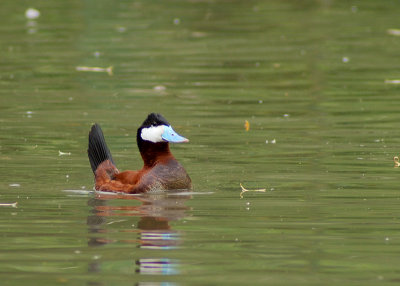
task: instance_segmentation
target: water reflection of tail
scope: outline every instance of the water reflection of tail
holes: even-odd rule
[[[184,203],[192,196],[178,193],[172,194],[148,194],[140,196],[134,196],[107,194],[102,193],[93,198],[89,199],[88,205],[92,207],[92,214],[88,216],[87,221],[89,237],[88,242],[88,246],[95,247],[103,246],[114,243],[121,243],[132,244],[141,249],[148,250],[168,250],[177,248],[181,242],[181,237],[179,232],[171,229],[170,222],[181,219],[186,215],[185,211],[189,209]],[[143,275],[169,275],[178,274],[178,261],[169,259],[167,251],[163,256],[159,258],[151,256],[151,252],[146,252],[147,257],[134,257],[136,268],[134,272]],[[90,272],[102,272],[101,263],[97,262],[92,264],[88,267]],[[136,202],[140,202],[139,206]]]

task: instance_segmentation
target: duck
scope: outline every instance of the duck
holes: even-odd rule
[[[137,130],[136,141],[143,163],[143,167],[139,170],[134,171],[130,170],[120,172],[116,166],[105,140],[101,127],[98,123],[93,124],[89,133],[88,152],[89,161],[94,175],[94,190],[99,191],[132,194],[137,194],[157,191],[178,190],[190,190],[192,187],[191,179],[184,168],[175,158],[172,154],[169,147],[169,143],[186,143],[190,140],[176,133],[167,120],[160,114],[151,112]]]

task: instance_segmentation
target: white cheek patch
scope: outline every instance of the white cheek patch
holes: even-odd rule
[[[152,126],[148,128],[143,128],[141,132],[141,136],[143,140],[152,142],[154,143],[163,142],[162,135],[164,131],[164,126],[162,125],[158,126]]]

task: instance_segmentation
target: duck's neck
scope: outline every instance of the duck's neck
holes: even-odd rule
[[[146,142],[142,142],[139,146],[140,153],[144,162],[144,167],[152,167],[158,163],[166,160],[173,157],[170,151],[169,147],[169,143],[165,142],[156,143]]]

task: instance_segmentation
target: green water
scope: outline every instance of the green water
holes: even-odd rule
[[[400,154],[400,140],[397,134],[400,111],[399,85],[384,82],[400,78],[400,37],[387,31],[399,28],[400,5],[398,1],[323,1],[77,1],[3,1],[0,17],[0,203],[17,203],[17,207],[0,205],[0,276],[2,285],[373,285],[399,284],[400,216],[399,169],[393,167],[393,157]],[[109,196],[92,193],[93,179],[86,153],[88,131],[93,122],[100,122],[116,163],[121,170],[141,168],[141,160],[135,144],[136,130],[148,113],[161,112],[179,133],[190,139],[190,143],[172,146],[172,152],[185,167],[193,180],[195,193],[128,197]],[[77,67],[109,67],[113,65],[113,73],[77,71]],[[25,19],[25,10],[30,7],[38,9],[42,14],[35,20]],[[250,189],[266,188],[266,193],[247,192],[241,200],[239,183]],[[244,129],[245,119],[250,122],[250,131]]]

